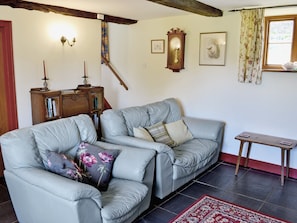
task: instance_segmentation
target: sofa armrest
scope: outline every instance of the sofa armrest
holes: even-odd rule
[[[19,168],[9,172],[11,172],[22,181],[24,181],[32,186],[32,188],[37,188],[53,195],[60,198],[64,199],[68,201],[77,201],[81,199],[91,199],[102,209],[101,196],[101,192],[94,187],[87,184],[81,183],[58,175],[42,169],[34,168]],[[19,185],[20,187],[23,185]]]
[[[183,117],[183,119],[185,123],[188,127],[194,138],[198,138],[209,139],[221,143],[225,124],[221,121],[211,120],[198,118],[188,117]]]
[[[136,181],[143,182],[145,176],[149,170],[148,171],[147,167],[153,158],[154,159],[156,153],[154,150],[142,149],[137,148],[128,146],[121,145],[117,145],[98,141],[95,144],[105,149],[117,149],[121,151],[118,156],[115,160],[113,167],[112,173],[113,177]]]
[[[174,153],[172,149],[168,146],[164,144],[156,142],[152,142],[137,138],[136,137],[128,136],[122,135],[124,136],[116,136],[102,139],[105,141],[111,143],[133,147],[142,148],[147,149],[154,150],[158,153],[167,153],[173,163],[174,161]]]

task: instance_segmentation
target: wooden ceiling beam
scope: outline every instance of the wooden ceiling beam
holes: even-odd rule
[[[170,7],[186,11],[205,16],[212,17],[219,17],[223,15],[223,13],[222,11],[218,9],[195,0],[147,0],[149,1],[164,5]]]
[[[101,14],[90,12],[62,7],[36,3],[24,1],[16,0],[1,0],[0,5],[5,5],[9,6],[13,8],[21,8],[29,10],[36,10],[44,12],[51,12],[68,16],[81,17],[81,18],[94,19],[98,19],[98,15],[103,17],[102,20],[108,22],[128,25],[137,23],[137,20],[135,20],[119,17]]]

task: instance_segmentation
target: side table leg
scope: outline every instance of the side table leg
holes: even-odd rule
[[[281,186],[285,185],[284,184],[284,163],[285,153],[285,149],[281,148]]]
[[[245,161],[244,167],[247,167],[250,154],[250,150],[251,148],[252,142],[249,142],[248,145],[247,153]]]
[[[290,177],[289,176],[290,161],[290,150],[286,150],[287,155],[286,156],[286,178]]]
[[[245,141],[241,141],[240,144],[240,146],[238,154],[237,163],[236,162],[235,176],[237,176],[239,168],[239,166],[241,158],[243,148],[244,142]]]

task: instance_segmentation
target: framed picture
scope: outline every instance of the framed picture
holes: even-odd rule
[[[200,50],[199,55],[200,53],[199,61],[199,65],[208,65],[219,66],[223,66],[225,65],[226,45],[226,41],[227,33],[225,32],[214,32],[212,33],[200,33]]]
[[[154,54],[161,54],[165,52],[164,48],[165,40],[163,39],[158,39],[156,40],[151,40],[151,53]]]

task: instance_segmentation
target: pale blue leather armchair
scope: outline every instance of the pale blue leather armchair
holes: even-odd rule
[[[224,129],[225,124],[221,121],[203,119],[187,117],[183,117],[181,108],[176,99],[170,98],[165,100],[145,105],[119,109],[110,109],[104,111],[100,118],[102,135],[102,140],[112,143],[140,148],[150,149],[156,152],[156,167],[154,191],[155,196],[162,199],[200,174],[218,161],[220,151],[222,146]],[[159,122],[170,123],[180,120],[182,119],[192,134],[193,139],[172,148],[165,144],[158,142],[153,142],[134,137],[133,128],[144,127],[146,128]]]
[[[75,223],[114,223],[125,222],[130,223],[149,207],[151,198],[154,173],[155,159],[155,152],[151,150],[141,150],[130,147],[114,145],[107,143],[97,141],[97,134],[93,124],[89,116],[85,115],[80,115],[72,117],[39,124],[31,127],[15,130],[5,134],[0,137],[1,144],[5,167],[4,175],[15,212],[19,222],[24,223],[52,223],[56,222]],[[114,163],[111,180],[107,191],[101,192],[95,187],[66,178],[50,172],[45,169],[43,162],[45,150],[49,150],[74,156],[78,145],[82,141],[97,145],[105,149],[116,149],[121,150]]]

